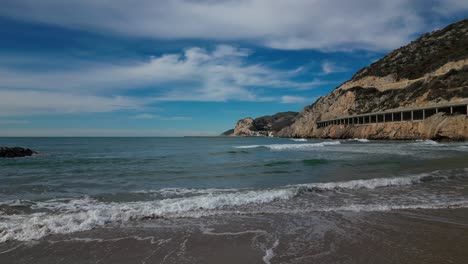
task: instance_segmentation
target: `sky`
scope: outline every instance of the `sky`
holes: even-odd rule
[[[119,0],[0,0],[0,136],[183,136],[216,135],[235,126],[236,121],[245,117],[257,117],[283,111],[299,111],[350,78],[357,71],[382,57],[391,50],[407,44],[421,35],[468,17],[468,1],[464,0],[352,0],[137,0],[133,1]]]

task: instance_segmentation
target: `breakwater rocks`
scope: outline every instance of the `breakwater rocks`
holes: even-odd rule
[[[20,157],[33,156],[31,155],[36,154],[38,153],[28,148],[16,147],[0,147],[0,158],[13,158]]]

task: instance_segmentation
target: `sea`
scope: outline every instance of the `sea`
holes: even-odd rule
[[[321,263],[467,263],[468,257],[468,142],[437,142],[428,140],[406,141],[385,141],[361,139],[331,140],[254,137],[186,137],[156,138],[0,138],[0,146],[19,146],[34,149],[38,154],[26,158],[0,159],[0,263]]]

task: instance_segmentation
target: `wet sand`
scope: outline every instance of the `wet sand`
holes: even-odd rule
[[[468,209],[447,209],[427,210],[417,209],[382,212],[326,212],[287,214],[236,215],[209,217],[193,219],[151,219],[133,222],[64,235],[52,235],[38,241],[26,242],[9,241],[0,245],[0,263],[151,263],[466,263],[468,254]]]

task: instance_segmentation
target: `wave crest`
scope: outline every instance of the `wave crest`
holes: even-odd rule
[[[327,141],[325,142],[314,143],[300,144],[281,144],[259,145],[251,145],[239,146],[235,146],[235,148],[243,149],[252,148],[258,148],[262,147],[267,148],[273,150],[296,150],[309,149],[319,147],[323,147],[327,146],[338,145],[342,143],[339,141]]]
[[[276,188],[255,190],[248,189],[164,189],[157,191],[147,191],[162,194],[183,194],[185,197],[172,198],[150,201],[127,202],[123,203],[111,202],[102,202],[88,197],[70,200],[59,199],[33,203],[31,207],[34,213],[0,214],[0,242],[11,240],[25,241],[39,239],[51,234],[62,234],[88,230],[108,224],[148,218],[170,217],[198,217],[223,213],[243,213],[242,206],[250,206],[288,200],[305,195],[311,191],[333,191],[343,189],[353,190],[360,189],[372,189],[384,187],[411,185],[437,181],[443,181],[461,177],[466,178],[466,171],[450,176],[440,172],[431,173],[405,177],[379,178],[338,182],[316,183],[284,186]],[[423,208],[431,209],[433,204],[422,205],[388,204],[373,205],[369,204],[353,204],[331,207],[322,207],[312,204],[310,210],[327,211],[381,211],[399,209]],[[442,208],[451,207],[467,207],[468,201],[463,201],[456,204],[451,201],[438,205]]]

